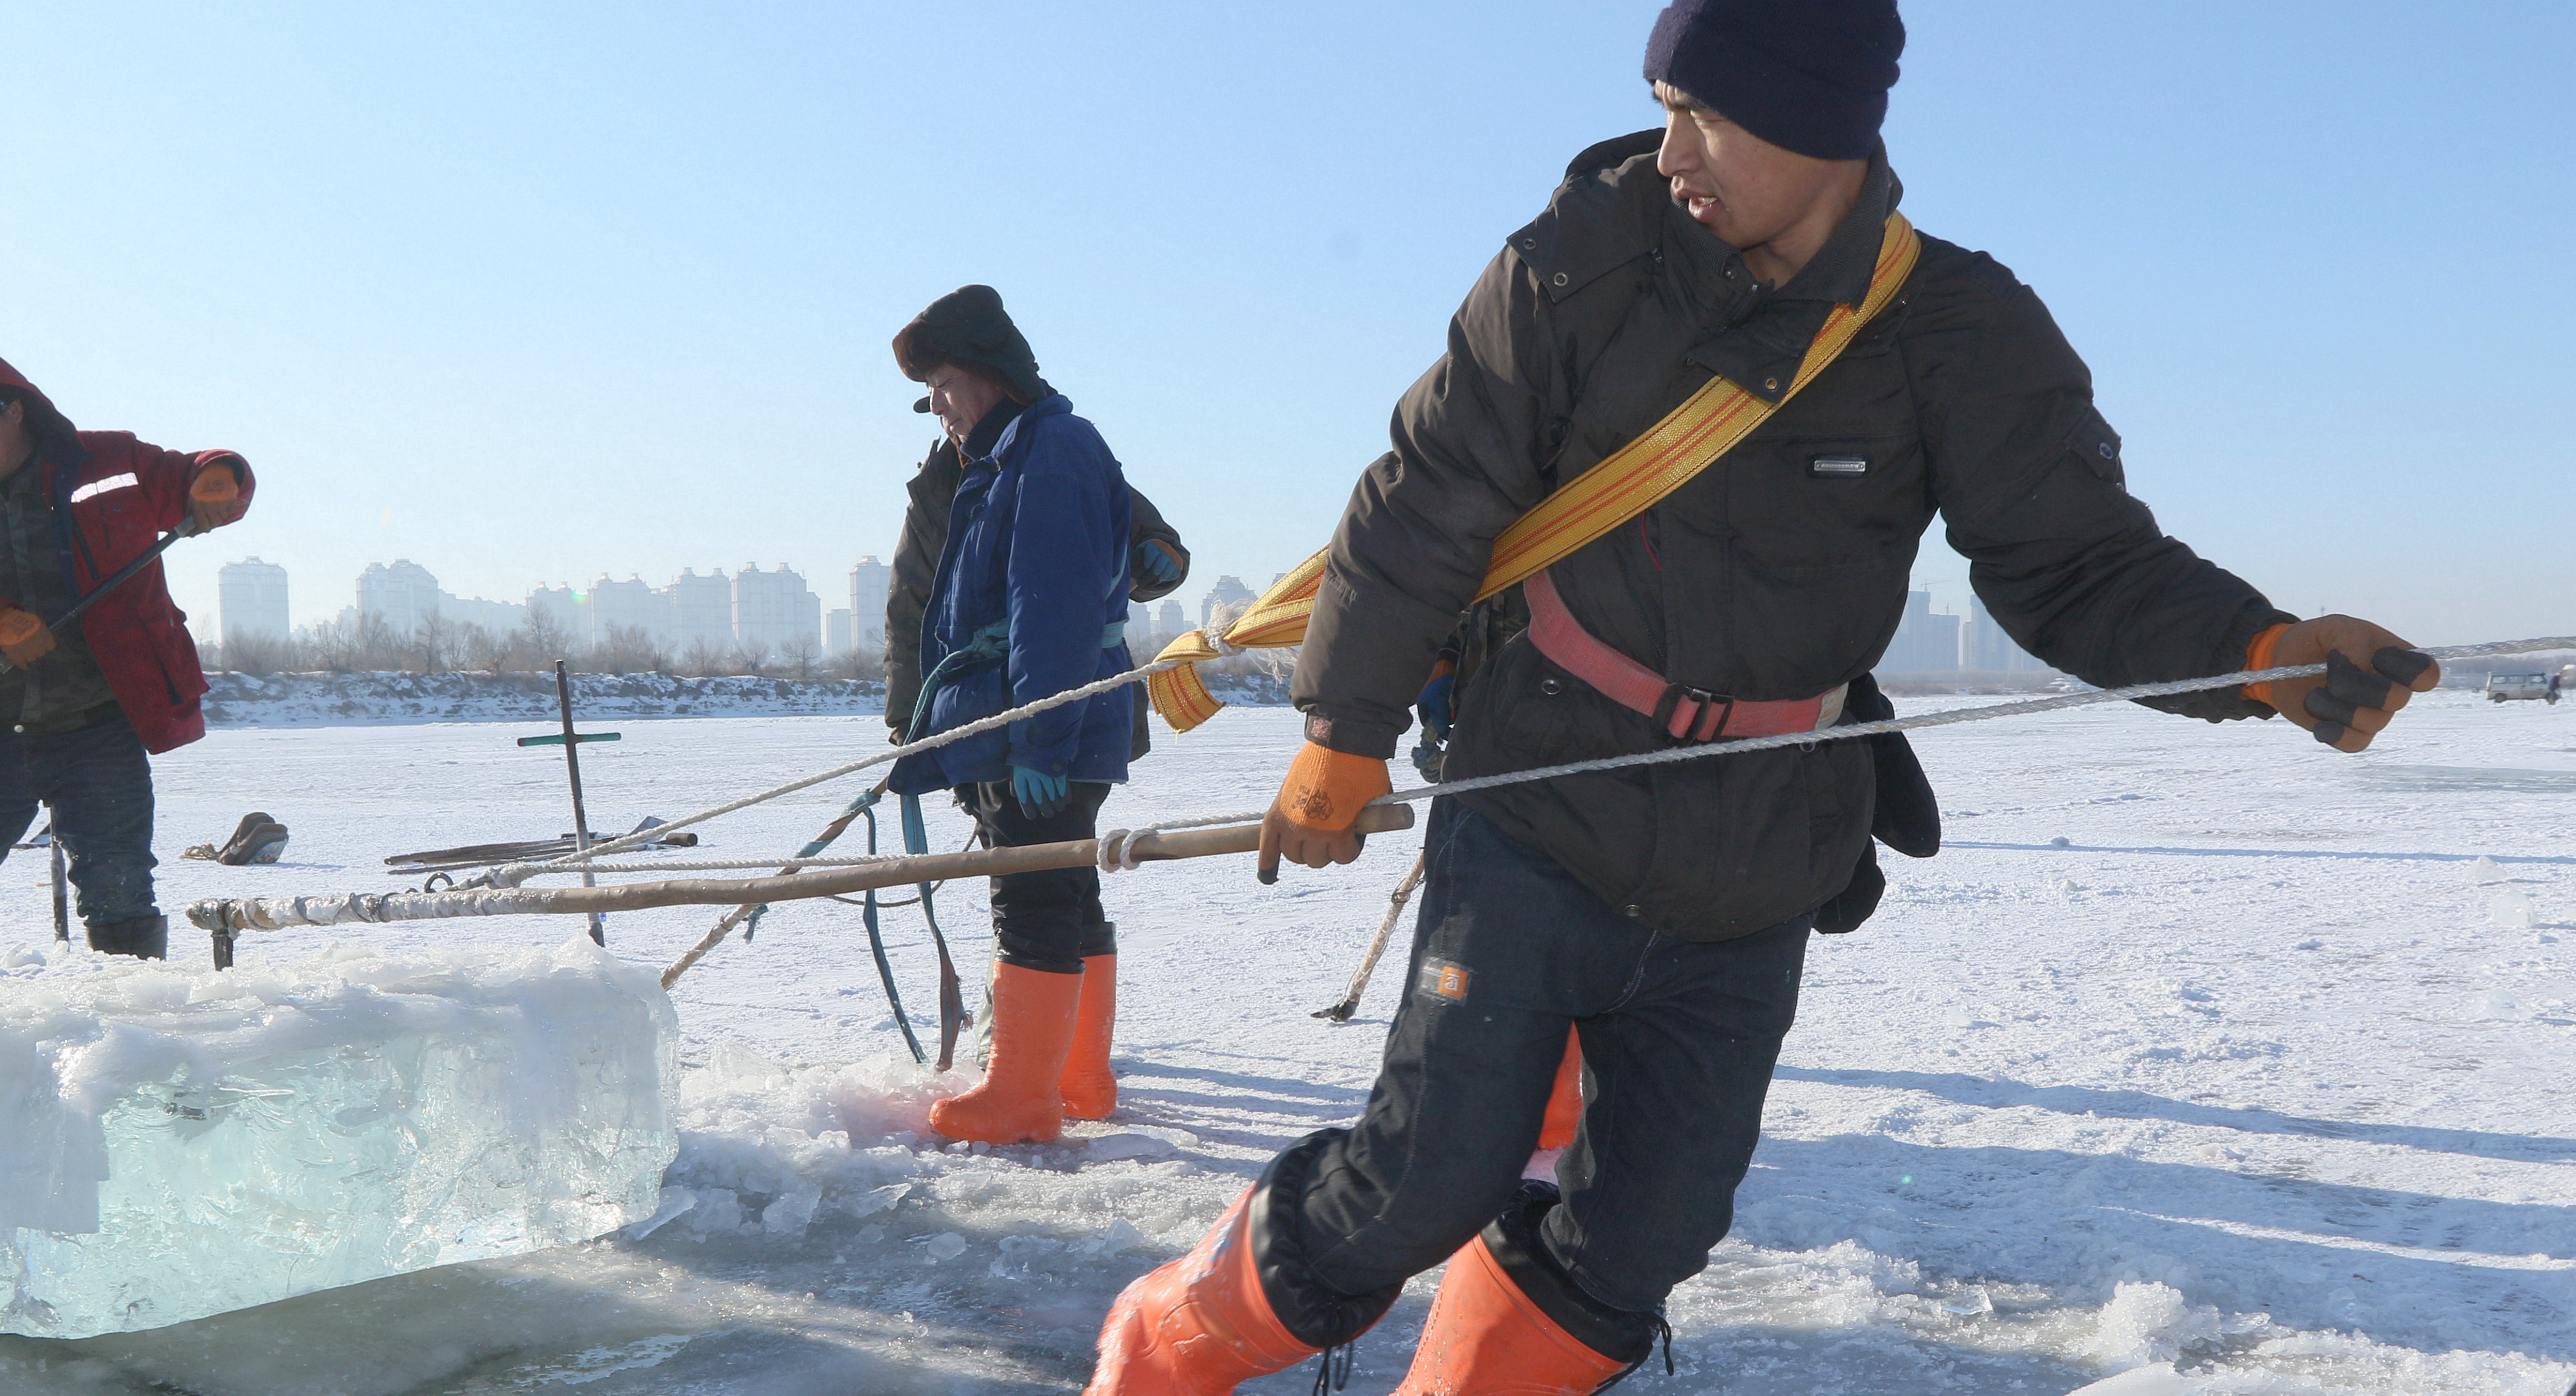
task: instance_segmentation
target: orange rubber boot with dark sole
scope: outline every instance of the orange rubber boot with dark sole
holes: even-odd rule
[[[1115,1110],[1117,1099],[1116,1079],[1110,1060],[1115,1013],[1117,956],[1113,954],[1085,957],[1078,1014],[1071,1045],[1059,1085],[1065,1117],[1080,1120],[1103,1120]]]
[[[997,965],[993,981],[992,1040],[983,1081],[958,1096],[934,1103],[929,1111],[929,1127],[944,1137],[994,1144],[1053,1141],[1062,1133],[1063,1103],[1058,1086],[1073,1037],[1084,976],[1035,970],[1005,963]]]
[[[1561,1328],[1512,1282],[1480,1234],[1451,1257],[1409,1371],[1394,1396],[1587,1396],[1633,1366],[1594,1350]]]
[[[1554,1081],[1537,1146],[1540,1151],[1564,1148],[1572,1142],[1579,1123],[1583,1105],[1581,1090],[1581,1052],[1579,1036],[1570,1026],[1566,1049]]]
[[[1225,1396],[1241,1381],[1283,1370],[1320,1351],[1296,1340],[1279,1322],[1261,1285],[1247,1210],[1257,1190],[1248,1188],[1190,1252],[1133,1282],[1119,1295],[1100,1332],[1097,1365],[1084,1396]]]

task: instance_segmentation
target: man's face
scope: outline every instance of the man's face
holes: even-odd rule
[[[951,364],[934,369],[926,379],[932,411],[938,417],[951,440],[962,445],[977,423],[1007,396],[1002,388],[991,380],[970,370]]]
[[[1828,190],[1840,164],[1792,152],[1765,141],[1667,84],[1658,82],[1654,94],[1667,111],[1667,124],[1657,163],[1658,172],[1669,179],[1674,203],[1739,251],[1762,247],[1790,230]]]

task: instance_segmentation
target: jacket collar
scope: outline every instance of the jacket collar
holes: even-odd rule
[[[1001,437],[1025,409],[1015,401],[1005,398],[988,411],[974,426],[958,451],[963,459],[980,460],[988,457]]]
[[[1901,187],[1886,162],[1883,145],[1871,157],[1859,198],[1821,250],[1782,287],[1764,293],[1737,292],[1731,299],[1727,325],[1688,353],[1688,360],[1736,384],[1763,401],[1776,404],[1786,396],[1809,347],[1837,304],[1856,307],[1865,302],[1884,237],[1884,222],[1901,197]],[[1748,280],[1738,252],[1712,237],[1705,246],[1725,252],[1717,274],[1730,286],[1743,286]]]
[[[1856,308],[1865,302],[1883,242],[1885,221],[1901,199],[1901,186],[1889,165],[1883,143],[1872,151],[1859,195],[1850,213],[1839,223],[1817,255],[1771,295],[1775,298],[1824,301]]]
[[[1047,417],[1069,413],[1072,405],[1061,393],[1051,395],[1016,411],[1002,426],[990,444],[979,454],[973,448],[985,429],[1003,409],[999,408],[978,425],[976,432],[970,437],[966,454],[977,463],[998,467],[1034,423]]]

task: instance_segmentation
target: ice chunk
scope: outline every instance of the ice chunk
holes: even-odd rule
[[[623,964],[579,935],[552,951],[484,946],[400,957],[334,948],[289,965],[253,961],[225,973],[75,953],[0,981],[0,1331],[64,1339],[156,1327],[388,1275],[586,1240],[657,1215],[662,1175],[676,1154],[677,1022],[652,970]]]
[[[2501,868],[2490,856],[2480,855],[2470,865],[2470,881],[2476,885],[2486,885],[2508,880]]]
[[[1088,1141],[1087,1154],[1091,1161],[1108,1161],[1167,1157],[1175,1153],[1175,1146],[1169,1140],[1141,1131],[1128,1131],[1098,1137]]]
[[[2189,1306],[2181,1293],[2164,1284],[2124,1282],[2115,1286],[2113,1299],[2100,1310],[2095,1335],[2080,1348],[2081,1354],[2114,1371],[2173,1362],[2187,1346],[2216,1334],[2216,1310]],[[2158,1390],[2150,1385],[2140,1391]]]
[[[2496,927],[2511,929],[2531,929],[2536,923],[2534,907],[2528,895],[2516,889],[2507,889],[2494,896],[2490,901],[2489,920]]]
[[[2211,1389],[2208,1383],[2180,1374],[2172,1363],[2157,1363],[2149,1366],[2140,1367],[2080,1388],[2069,1396],[2193,1396]]]

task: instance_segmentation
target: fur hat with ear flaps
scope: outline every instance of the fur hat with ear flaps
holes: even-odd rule
[[[954,364],[982,371],[1002,383],[1014,398],[1026,405],[1052,395],[1053,391],[1040,376],[1032,350],[1004,309],[998,291],[981,284],[969,285],[936,300],[894,337],[893,350],[901,371],[913,381],[923,381],[942,364]],[[927,411],[927,398],[915,405],[917,411]]]

